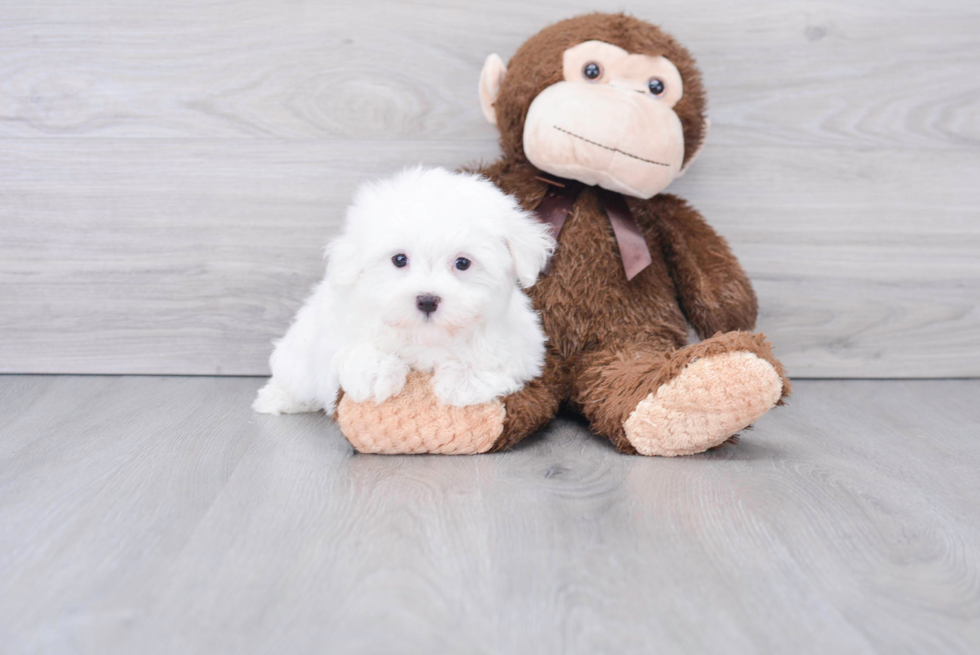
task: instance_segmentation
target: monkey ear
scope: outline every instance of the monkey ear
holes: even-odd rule
[[[677,176],[678,178],[684,175],[690,166],[699,155],[706,141],[711,124],[710,118],[705,117],[704,122],[704,128],[702,133],[702,137],[699,143],[695,146],[694,151],[691,156],[684,165]]]
[[[495,53],[487,57],[481,72],[479,82],[479,94],[482,111],[486,119],[492,124],[496,124],[496,113],[493,105],[497,98],[501,83],[506,73],[506,67],[500,57]]]

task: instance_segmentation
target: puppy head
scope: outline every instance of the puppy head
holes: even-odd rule
[[[453,334],[503,312],[518,283],[525,288],[533,285],[555,246],[549,230],[517,205],[516,201],[480,176],[419,167],[405,171],[393,178],[361,186],[348,210],[343,233],[328,246],[327,280],[365,315],[379,318],[389,328],[434,335]]]

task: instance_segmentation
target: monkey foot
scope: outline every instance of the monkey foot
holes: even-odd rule
[[[700,453],[720,444],[761,417],[779,401],[783,391],[783,379],[772,364],[751,352],[732,351],[704,356],[691,362],[675,377],[642,400],[624,423],[626,437],[637,451],[643,455],[674,456]]]
[[[401,394],[380,403],[368,402],[358,403],[345,396],[341,398],[336,411],[336,419],[342,433],[357,451],[364,453],[389,454],[476,454],[488,451],[503,431],[505,411],[501,401],[463,407],[455,407],[442,404],[433,393],[427,375],[411,372]]]

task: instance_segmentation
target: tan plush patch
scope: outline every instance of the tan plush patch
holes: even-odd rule
[[[731,352],[701,358],[691,363],[676,377],[642,400],[624,423],[626,436],[639,453],[646,455],[673,456],[700,453],[718,445],[759,418],[776,404],[782,392],[782,379],[772,364],[749,352]]]
[[[356,403],[345,395],[340,401],[337,411],[337,421],[342,432],[358,452],[381,454],[476,454],[488,451],[503,431],[505,409],[500,401],[464,407],[453,407],[442,404],[433,394],[427,375],[413,372],[409,376],[403,391],[397,396],[379,404],[372,402]]]

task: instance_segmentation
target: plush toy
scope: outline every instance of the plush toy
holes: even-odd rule
[[[777,405],[790,391],[789,381],[762,334],[752,334],[758,306],[749,281],[724,240],[682,199],[661,192],[692,163],[706,137],[705,95],[695,61],[684,47],[657,27],[627,15],[596,13],[566,20],[545,28],[522,45],[506,67],[496,54],[488,57],[480,77],[479,93],[484,115],[500,129],[501,159],[478,170],[553,227],[559,243],[547,272],[529,291],[549,338],[544,373],[522,390],[492,404],[467,408],[450,408],[436,402],[423,377],[416,375],[400,396],[380,404],[339,402],[336,416],[342,431],[358,450],[369,452],[438,452],[471,453],[505,449],[545,426],[563,404],[585,415],[594,433],[607,437],[621,452],[666,456],[700,453],[723,443]],[[686,346],[688,323],[704,341]]]

